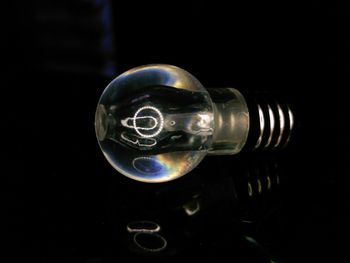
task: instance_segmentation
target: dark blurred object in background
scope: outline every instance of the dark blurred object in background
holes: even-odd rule
[[[45,73],[70,74],[89,75],[93,75],[97,76],[102,75],[110,77],[116,74],[114,56],[115,48],[111,10],[109,0],[104,0],[44,1],[37,0],[23,2],[17,1],[13,1],[14,18],[12,22],[14,27],[11,31],[11,37],[10,42],[15,53],[10,65],[15,72]]]

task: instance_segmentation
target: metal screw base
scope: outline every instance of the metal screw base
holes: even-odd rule
[[[248,105],[251,121],[250,132],[248,136],[248,148],[254,151],[269,150],[280,149],[285,147],[289,144],[293,129],[295,125],[294,115],[289,105],[281,101],[275,99],[265,98],[254,98]]]

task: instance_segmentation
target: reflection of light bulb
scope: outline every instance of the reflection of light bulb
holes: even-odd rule
[[[101,96],[97,109],[95,119],[95,128],[100,147],[107,159],[114,168],[123,174],[133,179],[146,182],[163,182],[172,180],[187,173],[197,166],[206,154],[235,154],[241,151],[249,136],[253,137],[251,121],[254,117],[241,93],[232,88],[206,90],[191,74],[177,67],[168,65],[149,65],[132,69],[119,76],[110,83]],[[264,105],[257,104],[254,110],[257,121],[255,148],[279,147],[287,142],[293,125],[293,117],[289,108],[283,108],[278,104],[268,103]]]

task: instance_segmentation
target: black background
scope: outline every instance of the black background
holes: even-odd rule
[[[257,3],[241,1],[204,3],[200,1],[151,3],[147,1],[142,3],[112,1],[113,32],[115,51],[106,58],[97,49],[86,47],[101,37],[92,20],[83,28],[84,36],[71,50],[58,40],[78,35],[70,24],[60,27],[59,23],[38,24],[38,18],[48,10],[63,7],[61,13],[74,11],[75,16],[70,18],[72,25],[98,11],[88,6],[90,1],[13,1],[7,9],[10,18],[4,23],[5,46],[2,50],[5,67],[1,100],[4,113],[1,126],[3,131],[2,155],[4,186],[3,208],[6,249],[12,261],[18,261],[18,257],[39,262],[105,262],[133,260],[184,260],[224,259],[227,255],[237,262],[264,262],[258,250],[245,247],[240,238],[248,233],[260,243],[266,253],[278,262],[301,262],[325,260],[331,262],[348,259],[348,207],[347,198],[349,149],[348,106],[350,40],[349,31],[350,9],[340,1],[305,1],[298,3]],[[272,154],[244,154],[240,156],[207,157],[193,173],[177,181],[163,185],[150,185],[133,182],[116,173],[103,158],[94,135],[94,111],[100,94],[113,77],[104,75],[99,71],[106,59],[112,59],[116,65],[116,75],[134,66],[152,63],[164,63],[177,65],[189,71],[208,87],[232,86],[244,91],[267,91],[281,94],[290,100],[295,110],[298,123],[291,146],[285,152]],[[278,159],[283,180],[277,197],[278,211],[268,218],[259,231],[241,226],[237,209],[237,200],[228,193],[233,175],[239,178],[241,169],[266,158]],[[146,219],[156,221],[164,227],[164,236],[170,241],[166,252],[150,255],[132,250],[130,235],[124,230],[128,221]],[[204,201],[210,204],[203,213],[189,220],[176,209],[193,196],[192,191],[199,191]]]

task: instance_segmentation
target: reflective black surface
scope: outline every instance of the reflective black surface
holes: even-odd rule
[[[232,86],[250,93],[273,93],[289,101],[295,110],[298,123],[289,148],[282,152],[245,154],[238,156],[208,157],[188,176],[173,182],[159,185],[147,185],[124,178],[105,162],[96,142],[93,123],[96,103],[102,90],[112,80],[103,71],[111,55],[101,55],[98,43],[103,35],[96,23],[100,11],[89,1],[44,1],[25,2],[13,1],[8,12],[12,17],[6,24],[7,44],[3,52],[11,56],[3,61],[6,65],[2,95],[2,161],[4,232],[6,262],[32,261],[39,262],[77,262],[176,261],[188,259],[198,262],[205,260],[247,262],[327,262],[348,261],[348,170],[349,155],[348,100],[346,89],[349,85],[349,49],[347,32],[350,10],[340,1],[321,2],[317,1],[288,4],[246,4],[237,1],[233,4],[196,2],[169,6],[164,5],[125,3],[122,7],[115,3],[112,10],[115,47],[116,74],[138,65],[153,63],[167,63],[179,66],[191,72],[207,87]],[[74,39],[69,44],[51,40],[55,34],[60,39]],[[55,19],[42,20],[37,18],[52,14]]]

